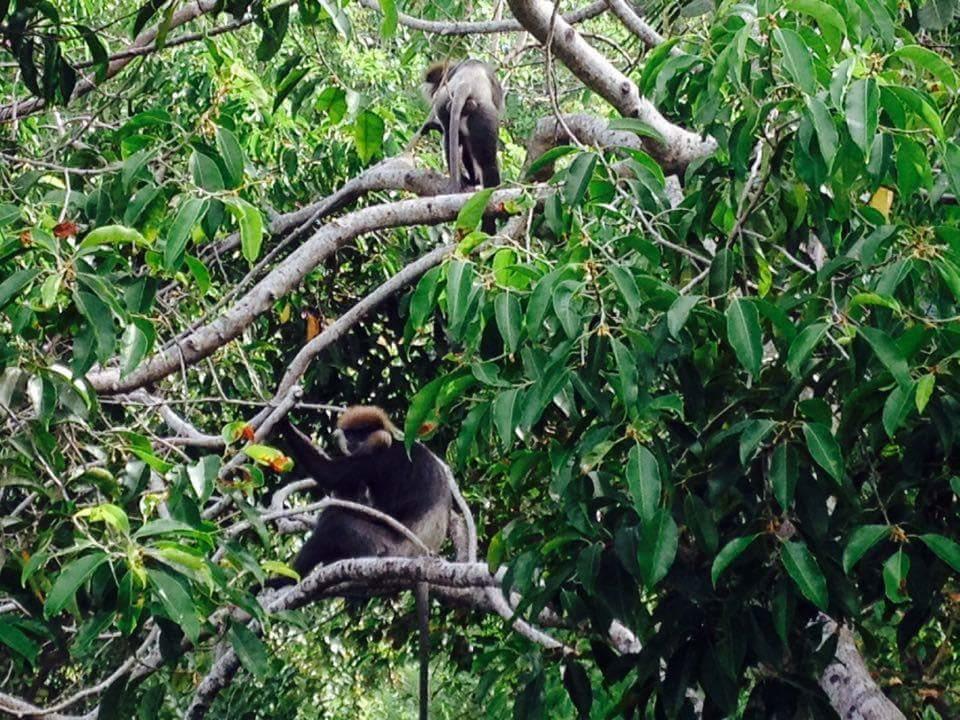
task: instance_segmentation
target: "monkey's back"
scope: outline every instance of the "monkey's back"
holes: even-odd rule
[[[383,451],[382,472],[378,472],[371,481],[369,489],[373,507],[392,516],[408,528],[433,551],[438,551],[446,536],[452,500],[447,475],[449,471],[444,463],[427,448],[419,442],[413,445],[409,458],[404,446],[398,443]],[[422,550],[408,539],[403,538],[399,542],[396,555],[422,555]]]

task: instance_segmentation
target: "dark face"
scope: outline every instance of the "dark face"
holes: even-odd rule
[[[368,427],[358,429],[349,429],[345,430],[339,429],[337,432],[337,439],[341,452],[348,455],[355,454],[362,447],[369,437],[371,431]]]
[[[353,427],[346,429],[338,429],[335,433],[338,446],[344,455],[350,455],[370,453],[389,447],[392,442],[392,436],[381,424],[362,427]]]

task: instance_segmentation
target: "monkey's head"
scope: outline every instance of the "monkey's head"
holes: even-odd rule
[[[347,455],[367,454],[390,447],[398,431],[384,411],[377,406],[351,406],[338,419],[335,435],[340,450]]]
[[[447,60],[432,62],[427,68],[424,73],[422,88],[423,95],[428,101],[432,100],[438,89],[444,81],[449,69],[451,68],[451,63]]]

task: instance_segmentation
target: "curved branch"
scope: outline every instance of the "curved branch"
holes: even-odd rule
[[[234,305],[215,320],[195,331],[176,347],[156,354],[142,364],[137,370],[122,378],[118,369],[112,368],[89,374],[87,380],[96,392],[111,394],[130,391],[156,381],[185,366],[189,366],[211,354],[237,337],[278,299],[299,285],[305,276],[320,262],[353,239],[372,231],[410,225],[433,225],[452,220],[472,194],[464,193],[386,203],[356,211],[324,226],[267,275]],[[488,212],[504,213],[503,203],[518,198],[521,191],[512,189],[495,192],[488,206]]]
[[[456,564],[437,559],[383,558],[361,558],[341,561],[316,568],[298,585],[269,602],[266,609],[272,613],[300,608],[318,598],[324,589],[347,581],[361,581],[370,584],[381,584],[399,579],[409,582],[425,582],[435,585],[454,587],[484,586],[496,582],[483,563]],[[233,649],[229,648],[224,652],[198,687],[193,700],[185,715],[190,720],[203,718],[216,696],[231,680],[239,668],[239,659]],[[253,622],[250,627],[256,632],[260,631],[259,623]]]
[[[270,222],[268,230],[271,235],[278,235],[302,226],[308,226],[318,222],[370,192],[388,190],[405,190],[422,197],[439,195],[449,186],[448,177],[432,170],[416,168],[407,154],[387,159],[365,170],[359,175],[351,179],[336,191],[316,202],[297,210],[279,215]],[[239,232],[234,232],[219,243],[205,247],[200,256],[206,258],[229,252],[239,246],[240,238]]]
[[[663,139],[663,143],[646,137],[643,141],[644,149],[662,164],[667,172],[680,172],[694,160],[710,155],[716,148],[716,142],[711,138],[704,140],[698,135],[671,123],[647,100],[641,96],[638,87],[605,57],[593,47],[564,19],[554,14],[554,6],[547,0],[508,0],[511,10],[525,28],[542,43],[550,42],[550,49],[577,78],[606,100],[624,116],[637,118],[654,128]]]

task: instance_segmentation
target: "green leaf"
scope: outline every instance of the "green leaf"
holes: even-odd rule
[[[919,379],[917,383],[915,398],[916,407],[919,414],[923,413],[932,395],[935,384],[935,375],[930,372]]]
[[[845,104],[846,123],[851,136],[864,155],[868,156],[876,133],[879,121],[879,103],[880,95],[876,82],[873,78],[855,80],[847,92]]]
[[[679,338],[679,334],[685,325],[694,306],[701,300],[701,296],[695,295],[680,295],[673,302],[667,312],[667,324],[670,335],[675,338]]]
[[[113,355],[116,342],[116,336],[113,321],[113,316],[108,306],[98,297],[92,293],[77,291],[74,294],[74,300],[78,308],[91,324],[93,328],[97,344],[97,358],[102,363],[110,359]]]
[[[793,501],[798,475],[798,460],[793,446],[785,442],[777,446],[771,458],[770,475],[770,480],[774,496],[778,503],[785,512],[789,509]]]
[[[238,221],[240,230],[242,254],[247,261],[252,263],[259,257],[264,233],[262,217],[258,209],[246,201],[240,198],[231,198],[224,201],[227,208]]]
[[[516,402],[520,390],[515,388],[501,393],[494,399],[492,412],[494,424],[504,447],[508,448],[512,446],[515,426],[514,422]]]
[[[104,503],[99,505],[85,508],[77,511],[74,515],[75,518],[85,518],[93,522],[103,522],[121,533],[128,534],[130,529],[129,520],[125,512],[119,506],[109,503]]]
[[[800,377],[804,365],[827,331],[829,325],[825,323],[815,323],[804,328],[791,343],[787,355],[787,368],[793,376]]]
[[[39,270],[33,269],[25,269],[14,272],[2,282],[0,282],[0,311],[22,290],[39,274]]]
[[[720,576],[732,562],[744,552],[761,534],[757,533],[748,536],[736,538],[725,544],[715,558],[711,568],[711,578],[713,586],[716,587],[717,581]]]
[[[440,267],[435,267],[426,272],[417,285],[411,296],[409,307],[410,324],[415,328],[421,328],[432,313],[436,305],[437,291],[442,270]]]
[[[898,59],[907,61],[922,69],[926,70],[935,77],[949,89],[956,91],[958,86],[957,74],[946,60],[934,51],[919,45],[907,45],[896,50],[887,57],[888,62],[893,59]]]
[[[216,130],[216,143],[227,173],[227,179],[231,188],[239,186],[243,180],[244,174],[244,157],[242,149],[236,135],[227,128],[218,126]]]
[[[642,521],[647,522],[654,516],[659,505],[662,485],[659,468],[656,458],[647,448],[636,443],[628,454],[626,470],[627,485],[636,510]]]
[[[183,261],[186,248],[194,226],[199,223],[208,206],[207,200],[198,198],[191,198],[181,204],[171,225],[164,247],[164,268],[172,272],[178,270]]]
[[[448,263],[447,270],[446,299],[448,320],[452,328],[458,328],[465,322],[473,292],[475,272],[474,266],[470,263],[458,261]]]
[[[246,670],[256,677],[261,679],[267,677],[270,669],[267,652],[265,646],[260,638],[244,624],[231,620],[230,627],[227,634],[240,662]]]
[[[377,114],[366,109],[358,115],[354,127],[354,138],[361,161],[366,164],[382,149],[385,127],[384,120]]]
[[[758,419],[749,422],[741,433],[739,448],[739,457],[742,465],[747,465],[755,454],[761,443],[770,431],[776,426],[777,422],[767,419]]]
[[[515,353],[518,347],[520,339],[522,318],[522,311],[519,301],[514,295],[505,292],[495,296],[494,305],[497,326],[503,340],[507,352],[511,354]]]
[[[218,193],[226,188],[220,171],[215,161],[204,153],[194,150],[189,158],[189,166],[193,182],[199,187],[211,193]]]
[[[404,429],[404,439],[408,452],[419,435],[422,427],[433,415],[439,393],[447,381],[444,375],[429,382],[417,392],[410,402],[410,407],[405,418]]]
[[[948,565],[956,572],[960,573],[960,544],[950,539],[938,534],[924,534],[919,537],[935,555]]]
[[[906,389],[897,384],[889,394],[884,404],[882,415],[882,424],[889,438],[893,438],[897,430],[904,422],[914,405],[914,390],[912,386]]]
[[[669,511],[662,510],[657,512],[643,524],[639,539],[637,556],[642,579],[647,588],[652,588],[664,578],[673,564],[678,546],[678,529]]]
[[[244,454],[260,464],[268,466],[282,460],[285,456],[281,451],[271,446],[253,443],[245,446],[243,449]]]
[[[210,273],[204,264],[198,259],[188,254],[184,257],[190,273],[193,277],[201,294],[206,294],[212,286]]]
[[[60,612],[73,598],[77,590],[94,572],[98,568],[107,561],[108,557],[104,552],[95,552],[76,559],[65,566],[58,575],[44,603],[44,616],[48,618]]]
[[[859,333],[869,344],[877,357],[901,386],[908,387],[912,384],[912,380],[906,359],[891,338],[883,331],[875,328],[865,327],[859,327]]]
[[[818,97],[810,96],[807,100],[807,104],[817,136],[819,146],[828,170],[832,168],[839,142],[839,136],[831,114],[824,103]]]
[[[144,524],[138,530],[134,532],[132,537],[135,539],[171,533],[195,536],[198,531],[190,525],[170,518],[160,518]]]
[[[88,233],[80,244],[80,249],[111,244],[115,245],[124,244],[146,246],[150,244],[141,233],[134,229],[120,225],[109,225],[99,227]]]
[[[135,318],[125,329],[121,339],[121,351],[120,355],[121,367],[121,378],[125,377],[135,370],[152,348],[155,338],[155,331],[151,322],[141,318]]]
[[[784,55],[784,66],[795,83],[808,95],[813,95],[816,91],[816,80],[812,56],[810,50],[799,34],[787,28],[776,28],[773,33],[773,37]]]
[[[627,312],[635,312],[640,306],[642,301],[636,281],[629,269],[620,265],[611,264],[606,267],[610,273],[621,295],[626,306]]]
[[[31,665],[35,665],[40,646],[32,640],[17,627],[0,616],[0,642],[13,650],[28,660]]]
[[[458,214],[455,226],[457,229],[469,231],[474,230],[479,226],[482,219],[484,211],[495,188],[485,188],[473,194],[464,204]]]
[[[221,464],[220,458],[215,455],[206,455],[195,464],[188,466],[187,473],[195,493],[201,503],[205,503],[212,493],[220,470]]]
[[[726,320],[727,339],[733,348],[740,363],[755,378],[759,376],[761,366],[762,354],[761,331],[758,312],[754,303],[748,299],[737,298],[730,303],[725,314]]]
[[[124,191],[128,193],[133,182],[139,175],[141,171],[148,163],[152,159],[154,152],[152,148],[145,148],[126,158],[123,163],[121,171],[121,179]]]
[[[817,0],[790,0],[785,4],[788,9],[805,14],[811,18],[817,25],[825,42],[833,52],[840,52],[844,38],[847,34],[846,24],[840,12],[828,3]]]
[[[850,538],[844,550],[842,561],[844,572],[848,573],[865,554],[880,541],[889,535],[890,528],[886,525],[865,525],[859,527],[851,533]]]
[[[378,0],[378,4],[383,16],[380,31],[383,38],[390,38],[395,34],[398,23],[398,12],[396,4],[396,0]]]
[[[572,208],[578,206],[584,198],[595,168],[598,159],[596,154],[591,152],[584,152],[576,157],[569,167],[563,190],[563,197],[567,206]]]
[[[191,597],[182,580],[164,569],[158,568],[147,568],[147,575],[154,592],[171,620],[181,627],[184,633],[195,645],[199,641],[200,623]]]
[[[782,545],[781,560],[787,572],[805,597],[822,611],[826,612],[828,605],[828,594],[826,581],[816,561],[807,548],[802,542],[787,541]]]
[[[805,423],[803,429],[807,447],[813,460],[831,476],[836,480],[838,484],[842,482],[844,475],[844,463],[839,445],[828,427],[820,423]]]
[[[637,369],[634,357],[624,344],[617,338],[611,336],[610,340],[618,373],[617,393],[627,410],[635,408],[638,398]],[[530,327],[528,318],[528,328]]]
[[[574,297],[581,289],[580,284],[571,280],[567,280],[558,284],[554,289],[552,300],[553,309],[567,336],[571,339],[576,339],[580,334],[582,319],[574,303]]]
[[[954,18],[957,8],[952,0],[926,0],[919,8],[917,12],[917,17],[922,27],[927,30],[944,30]]]
[[[910,558],[901,548],[884,563],[882,573],[886,597],[893,603],[899,603],[909,601],[909,596],[905,593],[906,581],[910,568]]]

